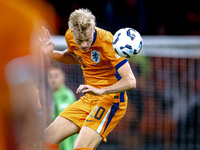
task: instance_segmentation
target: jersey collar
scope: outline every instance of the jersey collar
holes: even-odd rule
[[[95,28],[95,30],[93,40],[92,44],[91,45],[92,47],[94,43],[95,43],[97,35],[97,32]]]

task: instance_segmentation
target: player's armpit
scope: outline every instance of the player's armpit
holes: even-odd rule
[[[71,62],[67,64],[76,64],[74,65],[79,64],[78,58],[77,58],[76,54],[72,53],[67,49],[64,51],[64,57],[68,57],[66,58],[72,57],[70,58],[74,59],[69,61]]]

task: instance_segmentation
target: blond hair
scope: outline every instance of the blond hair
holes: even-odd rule
[[[90,10],[81,8],[81,9],[76,10],[73,12],[71,14],[69,18],[68,25],[72,32],[73,33],[77,35],[77,36],[81,36],[82,37],[86,30],[93,25],[94,27],[96,23],[95,22],[95,17],[91,12]]]

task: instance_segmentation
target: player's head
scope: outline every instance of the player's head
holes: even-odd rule
[[[93,41],[93,38],[95,30],[95,16],[87,9],[78,9],[71,13],[68,24],[70,29],[71,29],[72,33],[74,36],[74,38],[79,47],[84,51],[86,51],[90,48]]]
[[[62,69],[61,69],[57,67],[50,67],[48,71],[48,81],[49,85],[53,91],[57,91],[59,88],[65,84],[65,75]]]

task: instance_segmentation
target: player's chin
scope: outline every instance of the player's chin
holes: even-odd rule
[[[85,48],[81,48],[84,52],[88,51],[90,48],[91,47],[87,47]]]

